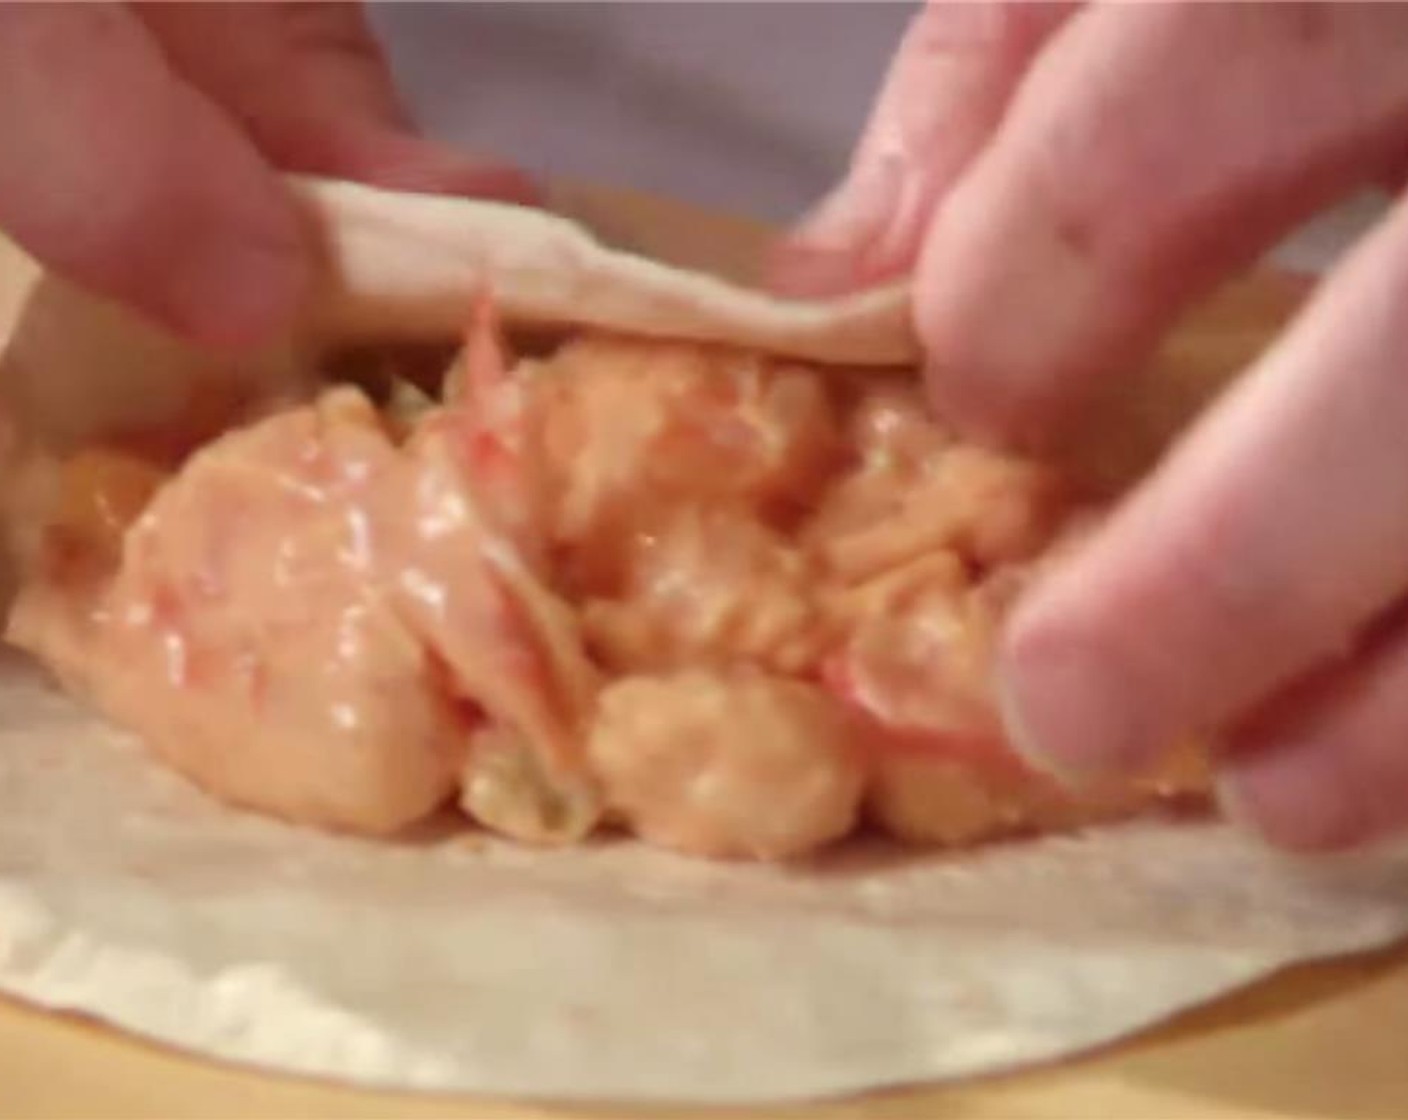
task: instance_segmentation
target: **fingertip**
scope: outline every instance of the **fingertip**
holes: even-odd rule
[[[477,159],[428,142],[414,141],[393,155],[370,163],[354,171],[353,177],[377,186],[406,192],[463,196],[528,206],[543,206],[546,194],[536,181],[520,168],[504,163]]]
[[[129,10],[119,5],[29,7],[10,19],[0,68],[14,97],[0,99],[8,147],[0,164],[0,195],[7,231],[48,267],[199,344],[237,349],[267,341],[292,316],[306,278],[301,226],[286,190],[231,120],[173,72],[158,46]],[[24,107],[43,103],[49,111],[38,118]],[[53,66],[35,65],[37,55],[47,56]]]
[[[1228,821],[1276,849],[1295,853],[1337,852],[1356,847],[1372,838],[1366,819],[1356,812],[1353,800],[1347,796],[1338,765],[1327,750],[1302,746],[1269,746],[1235,757],[1219,768],[1214,785],[1217,807]]]
[[[282,122],[277,130],[266,124],[265,148],[281,165],[298,172],[345,179],[395,191],[475,197],[523,205],[543,205],[545,193],[525,171],[507,163],[466,153],[410,133],[359,120],[333,122],[316,119],[298,122]]]
[[[207,237],[192,239],[174,281],[160,286],[151,295],[146,304],[170,328],[200,346],[225,351],[244,351],[266,344],[288,329],[302,302],[311,280],[311,264],[299,244],[232,229],[212,229]]]
[[[1104,778],[1137,775],[1155,763],[1168,737],[1160,733],[1125,661],[1117,653],[1117,645],[1067,610],[1059,587],[1036,588],[1035,598],[1019,605],[1003,639],[995,668],[1000,711],[1010,744],[1030,766],[1068,785],[1083,786]]]
[[[912,274],[928,226],[975,159],[993,138],[1005,106],[1032,58],[1075,5],[978,5],[928,4],[917,13],[899,43],[844,180],[800,222],[770,270],[771,287],[782,293],[816,298],[841,294]]]
[[[921,371],[924,394],[933,413],[953,433],[964,440],[1003,451],[1040,455],[1058,446],[1063,428],[1045,408],[1005,389],[1000,378],[977,372],[973,365],[938,358],[925,342],[927,359]]]
[[[538,181],[523,169],[507,164],[485,164],[472,166],[467,165],[452,179],[450,188],[456,193],[467,194],[528,206],[539,207],[546,205],[547,192]]]
[[[311,243],[287,187],[219,112],[192,91],[178,91],[169,131],[152,153],[153,166],[144,183],[132,185],[134,203],[124,222],[111,230],[103,247],[112,273],[112,289],[186,339],[209,349],[243,351],[272,342],[294,320],[312,277]]]
[[[395,87],[394,77],[360,7],[353,4],[271,4],[259,6],[156,5],[142,13],[180,69],[214,101],[240,120],[261,153],[282,170],[349,180],[398,191],[479,197],[525,205],[542,205],[544,193],[522,169],[481,154],[461,151],[418,135],[412,118]],[[281,78],[276,88],[268,83],[270,73]]]
[[[1031,218],[1014,216],[1022,207],[999,203],[986,192],[976,199],[965,184],[949,202],[929,230],[919,256],[915,280],[914,327],[928,357],[924,380],[935,408],[963,432],[1004,441],[1041,445],[1051,442],[1076,412],[1095,371],[1090,355],[1110,353],[1105,339],[1092,349],[1089,312],[1093,295],[1089,267],[1077,245]]]
[[[802,300],[823,299],[841,296],[858,288],[858,279],[851,255],[842,249],[817,247],[798,239],[789,239],[771,249],[765,259],[763,269],[763,283],[767,290],[781,297]]]
[[[999,715],[1007,745],[1032,771],[1049,777],[1068,790],[1077,790],[1090,785],[1100,777],[1079,765],[1073,766],[1064,758],[1052,753],[1033,727],[1023,703],[1019,701],[1017,692],[1008,682],[1006,674],[1001,674],[996,690]]]

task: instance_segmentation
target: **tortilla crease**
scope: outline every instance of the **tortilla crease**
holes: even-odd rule
[[[218,807],[58,692],[25,660],[5,657],[0,671],[0,989],[43,1006],[72,1009],[199,1054],[363,1084],[539,1097],[729,1102],[795,1099],[1010,1069],[1088,1050],[1294,962],[1379,946],[1408,932],[1408,855],[1304,864],[1273,855],[1218,823],[1158,818],[951,855],[851,845],[802,866],[712,865],[621,841],[543,852],[433,828],[393,844],[319,834]],[[344,344],[440,339],[457,331],[469,300],[487,282],[513,322],[531,326],[590,326],[743,345],[853,365],[890,365],[915,358],[900,290],[816,307],[782,302],[707,277],[609,249],[566,220],[481,203],[403,196],[339,184],[303,182],[298,187],[325,264],[316,295],[290,335],[253,360],[212,362],[56,280],[42,279],[23,308],[0,375],[16,425],[62,447],[103,429],[172,416],[202,394],[253,376],[295,388],[307,354]],[[1183,333],[1138,389],[1125,389],[1100,416],[1109,439],[1077,441],[1075,458],[1111,483],[1147,462],[1294,304],[1296,289],[1265,278],[1230,293]]]

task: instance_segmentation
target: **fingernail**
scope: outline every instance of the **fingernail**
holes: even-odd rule
[[[384,169],[377,177],[380,185],[392,189],[413,192],[461,195],[529,205],[542,203],[543,193],[530,177],[520,169],[504,164],[481,162],[450,152],[424,150]]]
[[[1146,762],[1154,741],[1137,697],[1117,663],[1081,640],[1062,641],[1058,635],[1027,638],[1018,630],[1003,652],[998,665],[998,691],[1000,711],[1011,746],[1028,764],[1070,786],[1081,786],[1098,778],[1136,771]]]
[[[952,262],[952,267],[921,266],[926,274],[926,297],[916,305],[917,324],[934,363],[925,371],[927,389],[945,417],[969,430],[1042,443],[1044,431],[1057,429],[1082,403],[1092,377],[1106,366],[1090,359],[1092,339],[1100,324],[1092,277],[1086,257],[1048,224],[1031,215],[1008,216],[1010,208],[987,197],[975,198],[960,187],[944,206],[926,242],[925,254],[930,261]]]
[[[813,247],[801,242],[788,242],[775,249],[767,260],[764,273],[765,283],[769,290],[782,296],[800,299],[815,299],[841,295],[856,288],[859,284],[853,256],[844,250]]]
[[[182,253],[180,271],[170,279],[164,301],[168,320],[179,332],[200,344],[219,349],[240,350],[268,342],[291,321],[308,282],[309,266],[299,247],[291,243],[240,237],[237,231],[223,231],[202,244],[198,238]]]
[[[896,204],[902,182],[902,169],[891,161],[870,158],[852,170],[846,179],[799,221],[782,246],[773,253],[766,270],[768,286],[784,295],[815,298],[839,295],[866,285],[867,280],[866,257],[883,231]]]
[[[332,131],[324,129],[312,140],[305,140],[300,167],[313,173],[346,178],[386,189],[416,193],[461,195],[538,206],[544,194],[525,172],[512,165],[459,150],[398,130],[352,128]]]
[[[809,246],[824,250],[842,252],[855,248],[873,222],[865,202],[867,175],[863,172],[854,172],[808,211],[796,224],[792,232],[792,238],[798,245]]]
[[[1258,835],[1276,847],[1294,851],[1336,850],[1351,846],[1369,838],[1371,823],[1347,786],[1341,762],[1333,744],[1316,741],[1264,746],[1224,765],[1216,780],[1216,796],[1220,809],[1229,821]]]

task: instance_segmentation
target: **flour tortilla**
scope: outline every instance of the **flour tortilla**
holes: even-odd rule
[[[255,380],[295,387],[310,355],[368,344],[446,342],[460,335],[472,300],[487,287],[510,328],[601,328],[648,336],[735,343],[790,357],[861,367],[913,365],[919,354],[904,284],[820,304],[782,300],[705,273],[672,266],[609,245],[571,218],[499,203],[396,193],[348,183],[296,178],[291,181],[320,264],[311,296],[287,335],[257,354],[221,358],[190,349],[159,330],[57,278],[39,278],[22,313],[6,315],[7,299],[0,298],[0,321],[18,319],[0,370],[0,401],[30,429],[65,447],[106,428],[161,419],[182,407],[195,386]],[[599,197],[580,191],[566,198],[581,209],[600,212]]]
[[[353,341],[452,337],[463,325],[470,301],[487,282],[506,321],[516,324],[603,328],[658,337],[729,343],[831,364],[899,366],[917,362],[920,351],[909,320],[907,289],[903,284],[822,303],[783,300],[702,273],[690,272],[605,245],[584,228],[564,217],[504,204],[400,195],[346,183],[300,182],[300,194],[325,250],[326,276],[311,310],[315,332]]]
[[[530,851],[437,828],[393,845],[313,833],[218,807],[48,686],[30,665],[14,657],[0,665],[0,989],[45,1006],[73,1009],[204,1055],[365,1084],[527,1096],[708,1102],[779,1101],[1010,1069],[1071,1054],[1128,1034],[1293,962],[1379,946],[1408,932],[1408,855],[1308,863],[1280,858],[1213,821],[1157,819],[954,855],[853,847],[793,868],[704,864],[622,841],[557,852]],[[848,322],[836,308],[803,314],[701,278],[608,255],[563,226],[479,206],[328,186],[311,188],[311,211],[335,226],[327,286],[299,331],[259,359],[259,376],[283,377],[303,348],[335,343],[337,330],[373,337],[395,308],[420,307],[416,331],[446,328],[455,307],[485,276],[542,319],[704,332],[735,329],[746,338],[823,338],[825,323]],[[71,370],[70,401],[91,406],[67,437],[130,409],[120,393],[79,392],[89,362],[148,378],[148,410],[179,399],[183,376],[215,376],[181,348],[78,294],[46,281],[22,321],[7,372]],[[1188,388],[1139,398],[1114,443],[1120,463],[1208,392],[1210,353],[1232,365],[1253,341],[1236,299],[1166,356],[1160,377]],[[377,253],[393,255],[387,304],[377,299]],[[426,251],[399,251],[398,228]]]

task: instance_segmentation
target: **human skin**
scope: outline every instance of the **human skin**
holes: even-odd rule
[[[830,293],[913,272],[916,326],[928,351],[927,380],[940,412],[977,437],[1038,446],[1103,384],[1138,364],[1185,310],[1311,215],[1359,187],[1397,177],[1408,149],[1408,7],[1304,4],[981,5],[930,3],[907,32],[847,177],[778,255],[777,284],[793,292]],[[1228,745],[1218,758],[1220,795],[1230,814],[1278,845],[1302,849],[1352,847],[1408,828],[1408,624],[1399,608],[1408,585],[1408,212],[1400,204],[1326,278],[1298,318],[1091,541],[1022,602],[1007,632],[998,668],[1009,732],[1033,761],[1070,779],[1138,770],[1181,733],[1217,729]]]
[[[0,227],[44,263],[209,347],[236,348],[261,342],[292,314],[309,273],[309,257],[281,171],[337,176],[395,188],[528,200],[534,192],[521,173],[490,160],[453,151],[417,136],[357,4],[80,4],[0,3]]]

